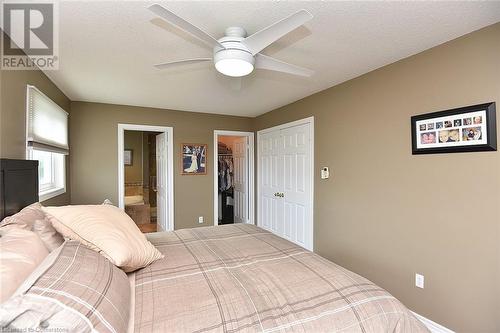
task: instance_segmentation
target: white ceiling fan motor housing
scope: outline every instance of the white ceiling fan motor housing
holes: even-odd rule
[[[225,36],[219,39],[218,42],[226,48],[217,47],[219,46],[214,47],[214,54],[213,58],[216,69],[221,73],[228,76],[239,77],[250,74],[254,70],[255,60],[254,56],[252,54],[241,42],[247,35],[245,30],[240,27],[228,27],[225,32]]]

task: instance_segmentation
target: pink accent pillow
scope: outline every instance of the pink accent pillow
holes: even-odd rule
[[[0,275],[1,279],[0,298],[0,303],[6,301],[43,260],[48,255],[48,251],[38,235],[31,231],[16,227],[11,227],[7,228],[2,228],[0,235]]]
[[[64,239],[61,234],[57,232],[55,228],[52,225],[48,218],[40,219],[35,220],[35,222],[33,226],[33,230],[40,238],[49,252],[51,252],[60,246],[64,243]]]
[[[11,216],[4,218],[0,224],[0,228],[9,225],[15,225],[26,230],[32,230],[34,222],[38,219],[44,219],[45,215],[41,208],[42,208],[41,203],[34,203],[24,208],[19,212]]]
[[[60,246],[64,241],[63,237],[55,230],[42,209],[42,205],[39,203],[34,203],[24,208],[19,212],[11,216],[5,218],[0,224],[0,228],[2,229],[14,227],[23,229],[35,232],[40,238],[45,245],[49,252]]]

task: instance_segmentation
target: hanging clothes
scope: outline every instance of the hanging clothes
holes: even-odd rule
[[[233,160],[232,156],[218,156],[218,165],[219,187],[219,191],[223,192],[229,190],[233,185],[234,181],[233,164]]]
[[[220,141],[218,144],[218,186],[219,194],[218,198],[219,202],[219,224],[227,224],[234,223],[234,191],[233,187],[234,181],[234,169],[232,149]]]

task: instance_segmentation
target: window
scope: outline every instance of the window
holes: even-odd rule
[[[53,196],[61,194],[65,192],[65,171],[64,156],[63,154],[55,153],[33,149],[29,150],[31,154],[30,159],[39,161],[39,167],[38,171],[39,175],[39,192],[40,200],[45,200]]]
[[[61,108],[36,88],[37,87],[27,85],[27,159],[39,160],[39,200],[43,201],[66,192],[65,175],[65,155],[69,154],[68,139],[68,114]]]

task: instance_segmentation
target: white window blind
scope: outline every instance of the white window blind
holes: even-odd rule
[[[69,150],[68,143],[68,114],[54,102],[33,86],[27,85],[27,100],[28,106],[27,135],[28,147],[39,150],[64,154],[68,154]]]

